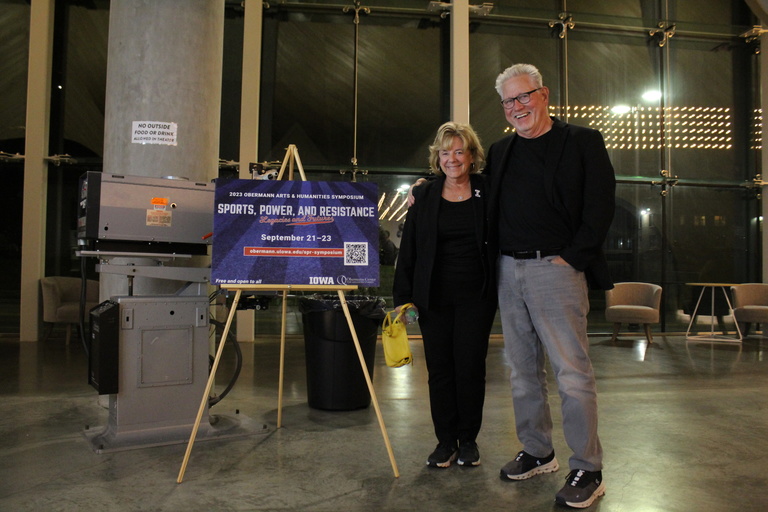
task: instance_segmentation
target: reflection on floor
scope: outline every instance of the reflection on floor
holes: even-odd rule
[[[0,340],[0,511],[152,510],[167,511],[257,510],[262,511],[372,511],[491,510],[536,511],[559,510],[552,501],[566,474],[569,453],[559,426],[559,399],[551,382],[556,447],[562,470],[521,482],[501,481],[497,472],[518,450],[501,339],[493,339],[488,359],[488,383],[484,425],[479,440],[483,464],[477,468],[426,469],[424,462],[435,443],[429,413],[423,352],[419,340],[413,340],[415,365],[396,369],[386,368],[379,344],[373,380],[401,477],[394,477],[373,407],[349,412],[324,412],[307,407],[303,339],[292,335],[287,343],[283,428],[276,430],[279,342],[273,337],[242,346],[246,364],[234,389],[211,413],[240,413],[268,426],[268,433],[195,444],[182,484],[175,483],[187,445],[182,444],[101,454],[93,453],[82,433],[84,426],[105,424],[107,412],[86,380],[86,362],[82,346],[75,342],[66,348],[60,339],[21,344],[12,340]],[[768,502],[768,363],[766,339],[747,339],[743,344],[687,343],[683,337],[657,335],[651,347],[638,335],[609,344],[607,337],[591,338],[591,352],[598,377],[601,436],[606,455],[606,495],[590,509],[604,511],[734,511],[763,510]],[[218,373],[220,383],[231,374],[233,356],[227,348]]]

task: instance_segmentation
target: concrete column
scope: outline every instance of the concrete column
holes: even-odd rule
[[[469,26],[469,7],[468,0],[452,0],[450,20],[451,24],[451,85],[450,89],[451,101],[451,121],[465,123],[470,123],[469,107],[470,101],[469,95],[470,91]]]
[[[54,0],[35,1],[30,9],[29,59],[27,89],[26,139],[25,146],[23,219],[22,232],[22,257],[20,297],[20,341],[37,341],[41,333],[40,279],[44,274],[48,164],[45,159],[48,155],[50,106],[53,25],[54,15]]]
[[[106,93],[104,172],[157,177],[170,176],[186,177],[191,180],[205,180],[216,176],[218,167],[224,12],[224,0],[112,0],[110,7],[109,42]],[[177,145],[131,143],[133,121],[153,121],[178,123]]]
[[[760,223],[761,228],[762,256],[761,269],[762,267],[762,282],[768,282],[768,238],[762,229],[762,227],[768,217],[768,187],[764,187],[762,191],[762,210],[760,214],[763,220]],[[768,104],[768,54],[763,50],[760,55],[760,72],[761,104],[763,112],[767,112]],[[768,23],[768,0],[746,0],[746,4],[759,19],[762,24],[765,29]],[[766,141],[768,141],[768,123],[762,122],[762,139],[763,143],[762,158],[762,176],[764,180],[768,177],[768,150],[766,150]],[[767,40],[765,36],[761,36],[761,44],[764,44]]]
[[[249,163],[259,161],[258,149],[259,129],[259,116],[261,81],[261,58],[262,48],[263,4],[262,0],[244,0],[245,13],[244,22],[241,98],[239,160],[239,178],[244,179],[250,179]],[[251,309],[237,311],[236,319],[237,327],[237,340],[243,342],[254,342],[255,311]]]
[[[765,232],[764,228],[766,220],[768,220],[768,187],[763,187],[761,192],[762,196],[761,202],[762,208],[761,214],[762,220],[760,224],[761,229],[760,233],[762,246],[762,282],[768,283],[768,237]],[[762,51],[759,56],[760,62],[760,73],[761,105],[763,112],[768,111],[768,52]],[[768,140],[768,123],[762,122],[762,135],[763,147],[761,153],[762,167],[762,180],[768,179],[768,149],[766,149],[766,143]],[[761,36],[761,43],[766,43],[766,36]]]
[[[768,0],[745,0],[745,2],[748,6],[753,12],[760,20],[764,24],[768,24]]]
[[[109,40],[106,93],[104,165],[104,173],[159,177],[181,177],[196,181],[208,181],[218,175],[224,12],[224,0],[112,0],[110,7]],[[132,142],[134,122],[176,123],[176,141],[173,145]],[[134,290],[135,295],[168,293],[179,287],[179,282],[135,278]],[[127,279],[101,273],[101,299],[128,293]]]
[[[244,0],[245,11],[243,45],[242,84],[241,103],[239,167],[239,177],[246,180],[251,177],[248,167],[249,162],[258,162],[259,108],[260,103],[261,75],[262,28],[263,14],[263,0]]]

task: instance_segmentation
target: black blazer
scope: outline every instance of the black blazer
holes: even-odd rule
[[[598,130],[568,124],[553,117],[552,137],[545,165],[548,181],[547,194],[551,203],[570,227],[572,239],[561,255],[572,267],[585,272],[590,288],[607,290],[614,288],[602,248],[613,218],[615,207],[615,175],[601,134]],[[493,144],[489,149],[484,174],[490,176],[489,220],[490,226],[498,226],[502,174],[509,168],[508,159],[517,134],[513,134]],[[497,230],[491,230],[491,248],[498,252]]]
[[[430,295],[432,275],[437,254],[437,232],[439,207],[445,176],[436,179],[414,188],[415,204],[410,207],[404,224],[393,285],[393,298],[395,307],[412,301],[419,308],[428,309]],[[494,271],[487,245],[488,231],[486,225],[487,189],[485,177],[479,174],[470,174],[470,180],[475,224],[476,242],[481,254],[484,274],[483,297],[494,298],[496,293]]]

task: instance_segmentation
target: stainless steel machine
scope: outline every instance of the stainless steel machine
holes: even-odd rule
[[[210,345],[209,297],[210,269],[165,265],[169,261],[206,253],[213,224],[214,185],[181,180],[141,177],[88,172],[81,179],[78,230],[81,257],[97,257],[100,261],[96,268],[101,273],[123,275],[131,283],[135,277],[180,281],[176,294],[134,296],[130,284],[128,296],[112,296],[90,312],[89,382],[100,394],[109,396],[109,412],[106,426],[86,429],[84,433],[96,453],[186,442],[190,436],[208,380]],[[202,440],[261,433],[267,429],[238,414],[210,416],[207,409],[196,438]],[[123,264],[127,257],[132,263]]]

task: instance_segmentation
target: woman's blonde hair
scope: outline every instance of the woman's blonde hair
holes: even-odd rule
[[[484,152],[477,135],[471,126],[467,124],[452,122],[446,122],[438,130],[435,138],[433,144],[429,146],[430,153],[429,158],[430,169],[436,174],[440,175],[444,174],[439,165],[439,151],[451,148],[453,144],[453,137],[459,137],[462,141],[465,152],[469,152],[473,158],[473,167],[470,172],[473,173],[479,173],[483,166],[485,161]]]

